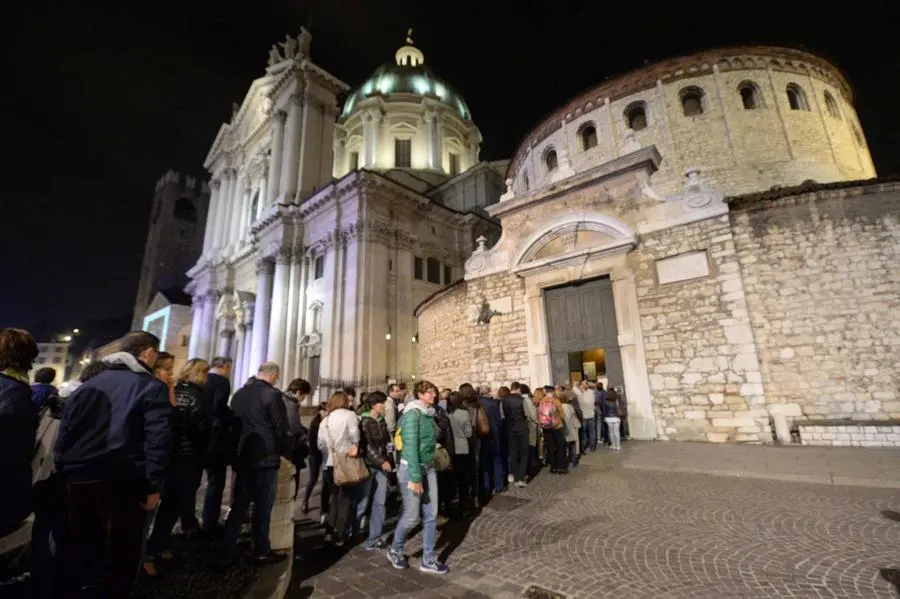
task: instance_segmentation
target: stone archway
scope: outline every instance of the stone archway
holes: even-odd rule
[[[510,259],[510,269],[524,279],[526,299],[526,328],[528,337],[530,377],[531,381],[550,381],[552,372],[545,289],[601,277],[608,277],[611,281],[624,383],[628,401],[632,436],[641,439],[654,439],[657,434],[650,393],[639,314],[634,274],[628,266],[627,256],[637,243],[636,232],[616,218],[601,213],[583,212],[564,215],[547,223],[523,241]]]

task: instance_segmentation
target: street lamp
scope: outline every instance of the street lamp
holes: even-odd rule
[[[63,341],[66,342],[71,342],[72,338],[72,336],[71,335],[67,335],[63,337]]]
[[[81,331],[77,328],[74,328],[73,330],[73,334],[77,334]]]

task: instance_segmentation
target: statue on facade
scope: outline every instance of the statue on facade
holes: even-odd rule
[[[284,52],[283,52],[285,59],[290,59],[295,57],[297,53],[298,46],[298,42],[293,38],[289,35],[285,35],[285,42],[278,44],[283,48]]]
[[[405,42],[406,44],[411,46],[415,44],[412,38],[413,30],[412,28],[409,28],[407,34]]]
[[[283,57],[281,53],[277,44],[273,44],[269,51],[268,66],[272,66],[284,60],[284,55]]]
[[[299,55],[308,57],[310,54],[312,34],[305,28],[301,27],[300,33],[297,39],[299,48]]]

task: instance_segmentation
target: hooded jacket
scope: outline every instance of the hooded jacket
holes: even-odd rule
[[[32,396],[31,397],[36,413],[40,411],[51,397],[58,396],[59,393],[56,387],[51,384],[41,383],[36,383],[31,385]]]
[[[425,405],[421,400],[416,399],[407,403],[399,423],[403,445],[401,463],[407,465],[411,482],[421,482],[425,470],[433,468],[433,463],[436,446],[436,430],[437,426],[434,419],[434,410]]]
[[[140,480],[147,494],[160,491],[165,480],[172,446],[171,418],[172,414],[167,385],[153,376],[150,370],[133,356],[124,352],[117,352],[106,357],[109,368],[81,385],[66,401],[54,450],[54,460],[58,471],[62,472],[70,483],[118,480]]]

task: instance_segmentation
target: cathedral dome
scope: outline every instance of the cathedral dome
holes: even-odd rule
[[[350,93],[344,104],[341,114],[341,119],[348,117],[359,102],[371,97],[398,94],[410,94],[439,101],[454,110],[463,120],[470,120],[471,116],[467,105],[460,94],[424,64],[424,57],[421,51],[412,45],[412,40],[407,39],[407,44],[397,51],[395,63],[386,63],[377,68],[371,76],[361,85]]]

